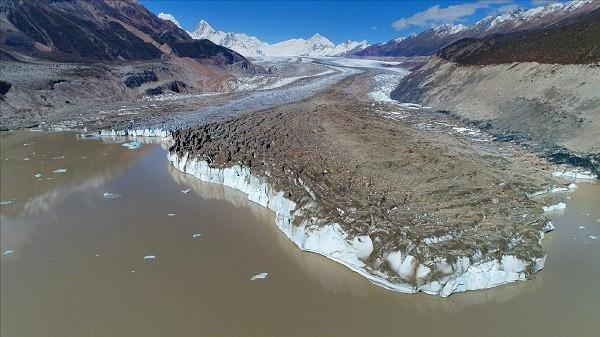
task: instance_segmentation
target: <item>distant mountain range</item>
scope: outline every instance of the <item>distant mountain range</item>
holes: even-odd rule
[[[492,35],[547,27],[561,20],[589,12],[600,7],[600,0],[576,0],[566,3],[551,3],[527,10],[519,9],[497,16],[489,16],[470,26],[446,24],[426,30],[418,34],[402,38],[398,38],[385,43],[372,45],[354,54],[360,56],[413,56],[430,55],[445,46],[464,38],[481,38]]]
[[[336,45],[326,38],[317,33],[308,39],[304,39],[300,38],[287,40],[273,44],[262,41],[255,37],[242,33],[238,33],[218,31],[211,27],[208,22],[201,20],[194,31],[188,33],[193,39],[207,39],[217,44],[228,48],[248,57],[271,56],[340,56],[349,55],[368,47],[368,41],[346,41],[340,44]],[[159,17],[173,22],[178,25],[177,21],[171,14],[160,13]]]

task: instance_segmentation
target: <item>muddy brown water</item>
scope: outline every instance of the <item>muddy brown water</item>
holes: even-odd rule
[[[0,247],[3,253],[14,251],[1,257],[0,333],[3,337],[70,336],[461,336],[597,336],[600,329],[598,311],[600,307],[600,241],[589,236],[600,237],[600,188],[599,184],[581,183],[575,192],[565,196],[568,207],[564,213],[555,215],[556,231],[547,235],[543,245],[549,253],[546,267],[533,280],[486,290],[457,294],[445,299],[422,294],[410,295],[395,293],[379,288],[342,266],[317,255],[300,251],[276,229],[271,212],[247,201],[243,194],[217,185],[202,183],[169,167],[162,146],[148,144],[131,151],[119,144],[90,139],[81,140],[73,133],[10,132],[1,134],[1,234]],[[251,281],[250,277],[263,272],[269,273],[266,279]],[[121,194],[117,199],[104,198],[104,193]],[[143,260],[146,255],[156,255],[155,259]]]

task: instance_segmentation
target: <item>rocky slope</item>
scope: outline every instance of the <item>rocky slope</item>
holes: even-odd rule
[[[588,13],[570,18],[545,28],[490,36],[480,39],[467,39],[456,42],[443,49],[425,65],[402,80],[391,96],[400,102],[416,102],[456,114],[496,134],[498,139],[521,143],[535,152],[556,162],[573,164],[600,173],[600,96],[597,91],[600,86],[600,41],[599,20],[600,8]]]
[[[272,44],[264,42],[253,36],[241,33],[238,33],[217,31],[208,24],[208,22],[201,20],[196,27],[195,31],[187,33],[195,39],[207,39],[215,43],[226,47],[236,51],[243,55],[250,57],[265,56],[312,56],[316,57],[325,56],[342,56],[351,54],[367,47],[368,45],[367,41],[358,42],[349,40],[337,45],[319,34],[314,35],[308,39],[291,39]]]
[[[0,42],[4,50],[19,52],[33,57],[61,61],[144,60],[154,60],[171,55],[181,57],[189,57],[205,61],[210,60],[218,64],[249,63],[244,57],[223,47],[192,39],[181,29],[171,22],[160,19],[135,1],[131,0],[102,0],[98,1],[78,0],[45,1],[39,0],[8,0],[3,4],[0,16]]]
[[[441,58],[454,62],[467,65],[481,65],[516,62],[530,62],[564,64],[588,64],[600,62],[600,7],[590,12],[568,18],[543,29],[535,29],[503,34],[496,34],[478,39],[463,39],[440,50],[438,54]]]
[[[519,9],[498,16],[489,16],[470,26],[446,24],[424,31],[416,35],[407,37],[400,40],[395,39],[383,44],[374,45],[356,53],[357,56],[407,56],[430,55],[447,45],[465,38],[481,38],[497,34],[543,28],[548,27],[560,21],[590,12],[600,7],[600,2],[593,0],[577,0],[566,3],[551,3],[527,10]]]
[[[199,93],[222,89],[232,77],[264,73],[264,69],[253,64],[240,54],[206,40],[194,40],[183,30],[173,23],[159,18],[134,0],[8,0],[0,3],[0,67],[2,74],[0,89],[1,120],[10,121],[9,126],[25,126],[32,123],[18,120],[38,119],[34,115],[61,108],[88,104],[129,100],[164,93]]]

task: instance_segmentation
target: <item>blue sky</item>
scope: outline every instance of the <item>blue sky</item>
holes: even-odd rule
[[[141,3],[154,13],[163,12],[173,14],[185,29],[191,31],[200,19],[204,19],[210,23],[213,28],[228,32],[243,32],[255,36],[264,41],[271,43],[298,37],[308,38],[317,32],[336,43],[346,40],[361,40],[366,39],[371,43],[384,42],[396,37],[408,35],[442,23],[472,23],[488,15],[520,7],[527,8],[544,3],[546,0],[478,0],[382,1],[207,1],[185,0],[140,0]]]

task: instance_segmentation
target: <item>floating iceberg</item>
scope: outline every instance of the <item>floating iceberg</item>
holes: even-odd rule
[[[261,279],[265,279],[268,275],[268,273],[264,272],[262,273],[261,273],[251,277],[250,280],[252,281]]]
[[[137,141],[133,141],[129,142],[126,142],[121,145],[131,150],[133,149],[137,149],[141,147],[141,143]]]

